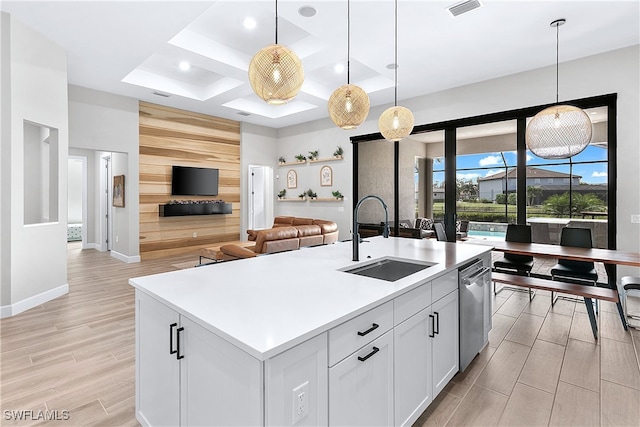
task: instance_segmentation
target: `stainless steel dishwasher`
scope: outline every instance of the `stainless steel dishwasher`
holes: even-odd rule
[[[459,367],[461,372],[465,370],[474,358],[482,349],[488,341],[487,332],[490,326],[485,323],[490,322],[490,298],[488,294],[491,283],[491,268],[483,265],[483,260],[477,260],[459,270],[459,316],[460,320],[459,327],[459,350],[460,354]]]

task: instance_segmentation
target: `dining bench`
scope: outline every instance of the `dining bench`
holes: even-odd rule
[[[507,284],[509,285],[569,294],[585,298],[590,300],[595,299],[607,301],[615,303],[619,303],[619,296],[616,289],[577,284],[535,277],[496,272],[492,272],[492,280],[497,283]],[[588,303],[586,306],[595,340],[597,338],[597,327],[594,310],[592,304]]]

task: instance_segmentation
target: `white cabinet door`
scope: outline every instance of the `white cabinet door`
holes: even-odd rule
[[[431,361],[432,353],[432,320],[430,308],[426,308],[416,314],[394,328],[395,388],[395,426],[410,425],[416,420],[432,401],[432,365]]]
[[[180,334],[181,356],[181,394],[181,425],[190,426],[230,426],[234,425],[251,426],[263,424],[262,363],[248,354],[187,318],[182,316],[181,325],[184,329]]]
[[[393,392],[394,385],[393,372],[393,332],[389,331],[329,369],[329,424],[333,426],[368,426],[393,425],[394,421]]]
[[[138,421],[143,425],[160,426],[177,426],[180,421],[180,364],[176,357],[176,353],[170,353],[177,349],[176,334],[179,319],[179,315],[173,310],[141,292],[136,290],[136,413]]]
[[[458,303],[458,294],[457,290],[434,302],[432,306],[432,312],[435,317],[435,326],[432,355],[433,355],[432,369],[433,377],[433,399],[441,392],[452,377],[458,372],[459,364],[459,332]]]

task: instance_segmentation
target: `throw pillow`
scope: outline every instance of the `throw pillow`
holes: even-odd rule
[[[460,232],[461,225],[461,221],[456,221],[456,232]]]
[[[415,224],[414,228],[419,229],[421,228],[421,223],[422,225],[423,218],[416,218],[415,223]]]
[[[433,230],[433,228],[434,220],[430,218],[423,218],[420,228],[424,230]]]

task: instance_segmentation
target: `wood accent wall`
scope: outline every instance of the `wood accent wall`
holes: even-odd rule
[[[140,251],[141,258],[146,259],[192,252],[197,255],[199,248],[213,246],[222,242],[239,240],[240,226],[240,123],[233,121],[152,104],[139,102],[139,159]],[[215,168],[219,169],[219,196],[200,197],[196,196],[171,196],[172,165]],[[220,199],[233,204],[233,213],[226,215],[203,215],[172,217],[160,217],[158,205],[174,200],[207,200]]]

